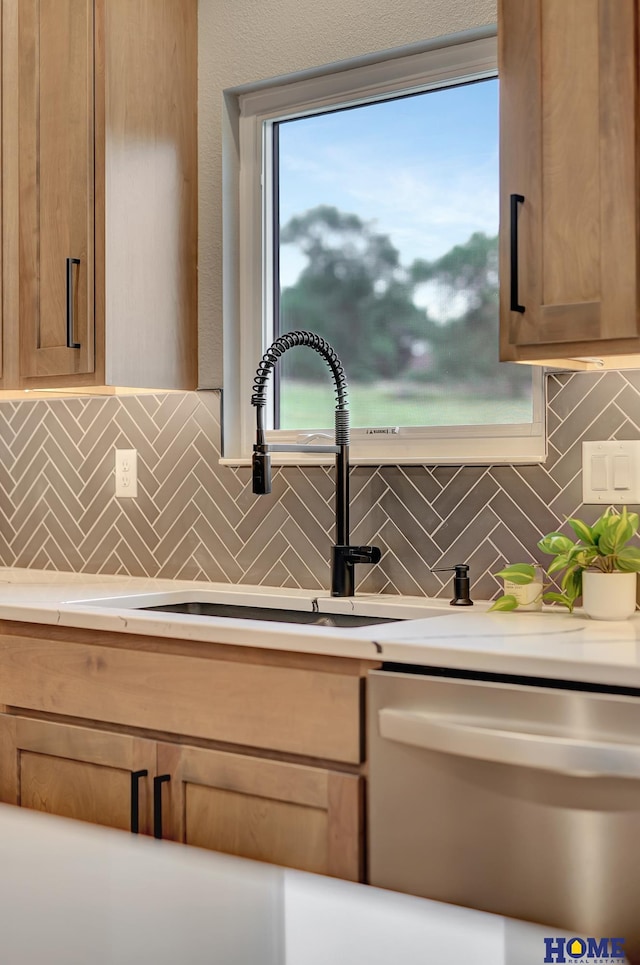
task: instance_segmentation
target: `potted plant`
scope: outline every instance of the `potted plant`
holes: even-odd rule
[[[550,583],[542,585],[539,596],[545,602],[562,604],[572,613],[577,598],[582,595],[585,613],[595,619],[621,620],[633,615],[636,604],[637,574],[640,570],[640,545],[629,545],[637,533],[639,522],[638,514],[628,512],[625,506],[620,513],[613,507],[609,507],[591,527],[580,519],[571,518],[567,520],[577,537],[577,542],[560,532],[553,532],[543,537],[537,545],[541,551],[554,557],[545,572],[550,575],[563,572],[560,584],[560,592],[545,589]],[[534,581],[536,564],[519,563],[507,567],[495,574],[519,586],[526,586]],[[519,604],[516,595],[507,593],[495,600],[491,610],[515,610]]]

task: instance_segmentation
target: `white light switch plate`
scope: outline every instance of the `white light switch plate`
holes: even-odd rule
[[[583,502],[589,504],[633,504],[640,503],[640,441],[618,441],[584,442],[582,446],[583,492]]]

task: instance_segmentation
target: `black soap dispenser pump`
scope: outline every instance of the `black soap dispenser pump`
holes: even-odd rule
[[[470,597],[470,589],[469,564],[455,564],[453,567],[439,568],[432,569],[431,572],[442,572],[449,571],[454,572],[454,597],[450,602],[450,606],[472,606],[473,602]]]
[[[469,566],[466,564],[457,564],[453,567],[455,572],[454,579],[454,597],[451,601],[450,605],[455,606],[472,606],[473,602],[470,597],[470,589]]]

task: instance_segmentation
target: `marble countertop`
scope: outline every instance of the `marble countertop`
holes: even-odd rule
[[[640,688],[640,613],[627,621],[601,623],[554,607],[541,612],[487,613],[489,603],[477,602],[470,608],[451,608],[446,600],[384,595],[357,594],[354,599],[338,599],[310,590],[83,574],[8,568],[0,569],[0,619],[284,650],[380,660],[388,662],[563,679]],[[350,629],[139,611],[134,607],[195,599],[307,610],[318,609],[326,613],[347,612],[391,618],[394,622]]]
[[[159,841],[0,804],[0,902],[1,914],[0,961],[17,965],[87,965],[154,965],[230,963],[237,965],[375,965],[422,965],[426,962],[446,962],[452,965],[536,965],[544,959],[544,937],[566,935],[563,931],[456,906],[163,841]]]

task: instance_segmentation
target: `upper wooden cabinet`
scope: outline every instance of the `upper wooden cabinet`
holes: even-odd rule
[[[194,388],[196,383],[197,285],[197,0],[3,0],[3,139],[17,148],[5,154],[3,188],[5,360],[3,388],[111,385],[157,388]]]
[[[499,32],[501,201],[500,256],[501,286],[501,360],[536,361],[582,368],[591,365],[581,358],[602,359],[606,367],[640,363],[628,355],[640,352],[638,285],[638,135],[639,131],[637,74],[638,4],[635,0],[499,0]]]

